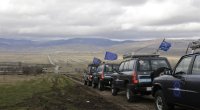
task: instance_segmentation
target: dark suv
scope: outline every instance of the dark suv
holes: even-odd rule
[[[179,61],[172,72],[169,68],[169,70],[166,70],[162,76],[155,78],[154,82],[153,83],[152,93],[155,98],[155,102],[156,110],[172,110],[174,109],[174,105],[179,105],[191,108],[191,109],[195,109],[200,110],[200,53],[195,53],[197,54],[191,54],[183,56]]]
[[[127,99],[129,102],[134,101],[136,101],[136,96],[141,95],[149,95],[151,94],[152,86],[152,82],[153,78],[152,77],[157,75],[153,75],[158,69],[163,67],[170,68],[171,68],[169,63],[167,59],[163,57],[159,57],[158,55],[134,55],[122,62],[121,63],[119,69],[119,71],[113,74],[112,77],[113,78],[112,83],[112,95],[115,96],[121,90],[125,90]]]
[[[99,65],[93,64],[89,64],[86,71],[85,71],[83,76],[84,84],[85,85],[91,86],[92,85],[93,75],[95,73],[98,66]]]
[[[112,82],[111,77],[111,76],[114,72],[114,70],[117,70],[119,66],[118,64],[100,64],[102,65],[98,66],[97,70],[93,75],[93,81],[92,85],[94,89],[98,84],[98,89],[100,90],[104,90],[104,87],[107,86],[111,86],[111,80]]]

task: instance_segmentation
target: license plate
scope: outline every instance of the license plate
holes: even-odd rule
[[[148,91],[152,91],[152,87],[147,87],[146,90]]]
[[[143,83],[150,82],[151,82],[151,79],[139,79],[139,82]]]

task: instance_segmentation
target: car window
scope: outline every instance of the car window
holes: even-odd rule
[[[119,71],[123,71],[124,63],[125,62],[121,63],[120,68],[119,66]]]
[[[127,61],[126,63],[125,61],[124,67],[124,71],[128,71],[129,65],[129,61]]]
[[[97,70],[99,72],[103,71],[102,70],[102,67],[100,65]]]
[[[112,65],[105,65],[105,72],[112,72],[113,70],[113,69]]]
[[[113,65],[113,70],[119,70],[119,65]]]
[[[192,74],[200,75],[200,56],[196,56],[193,67],[192,72]]]
[[[138,70],[141,71],[150,71],[150,64],[149,60],[139,60],[138,63],[139,63],[138,66]]]
[[[151,60],[151,64],[152,70],[157,70],[159,68],[164,67],[169,68],[168,63],[165,61],[167,60],[161,59],[157,60]]]
[[[134,69],[135,61],[133,60],[132,59],[129,63],[128,71],[129,69],[130,71]]]
[[[187,74],[187,73],[189,69],[190,64],[192,59],[192,57],[186,57],[182,59],[176,68],[175,73],[183,72]]]
[[[90,69],[90,73],[92,73],[96,72],[96,67],[91,66]]]

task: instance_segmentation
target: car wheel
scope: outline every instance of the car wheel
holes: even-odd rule
[[[93,80],[92,85],[93,86],[91,87],[96,88],[97,84],[96,86],[96,82],[95,84]]]
[[[128,86],[126,89],[126,97],[128,102],[131,102],[136,101],[134,92],[132,91],[131,90]]]
[[[118,89],[114,87],[114,84],[112,84],[111,87],[111,91],[113,96],[116,96],[118,92]]]
[[[165,98],[164,97],[163,92],[160,90],[158,90],[155,94],[155,104],[156,110],[173,110],[174,109],[174,105],[171,105],[167,103]]]
[[[104,90],[104,86],[102,82],[100,80],[98,83],[98,88],[101,92],[102,91]]]
[[[90,86],[92,85],[92,82],[90,81],[87,82],[89,87]]]
[[[87,81],[84,81],[84,85],[87,85]]]

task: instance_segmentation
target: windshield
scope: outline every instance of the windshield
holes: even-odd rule
[[[139,68],[139,71],[150,71],[150,64],[149,60],[139,60],[139,66],[138,64]]]
[[[169,68],[168,64],[167,64],[166,60],[151,60],[152,71],[153,70],[157,70],[159,68],[164,67]]]
[[[158,69],[159,68],[164,67],[169,68],[168,63],[167,64],[166,60],[162,59],[148,60],[144,59],[146,60],[139,60],[138,69],[140,71],[153,71]]]
[[[105,72],[113,72],[113,65],[105,65]]]
[[[90,69],[89,72],[92,73],[96,72],[96,67],[92,67],[92,66],[88,68]]]

